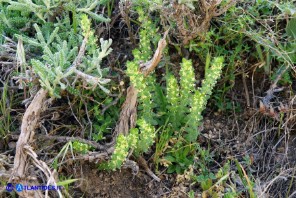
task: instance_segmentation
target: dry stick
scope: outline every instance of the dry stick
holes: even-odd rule
[[[48,140],[56,140],[60,142],[61,142],[78,141],[82,143],[88,144],[89,145],[93,147],[98,150],[102,151],[108,149],[103,145],[102,145],[99,143],[94,141],[88,140],[78,137],[74,137],[60,136],[56,136],[40,135],[36,136],[41,139]]]
[[[236,0],[231,0],[231,2],[229,2],[226,6],[222,8],[218,11],[214,13],[215,18],[216,17],[221,15],[227,11],[230,7],[236,4]]]
[[[158,42],[158,47],[154,54],[153,58],[149,61],[145,63],[140,65],[140,69],[142,73],[146,76],[152,72],[156,67],[159,63],[162,57],[162,53],[167,44],[166,39],[166,37],[169,31],[169,28],[164,34],[163,38]]]
[[[107,110],[112,106],[116,105],[120,98],[121,98],[122,94],[122,92],[120,92],[115,100],[114,100],[109,104],[103,107],[102,112],[101,110],[101,115],[104,115],[105,111]]]
[[[143,157],[142,158],[141,156],[137,158],[137,161],[140,167],[141,165],[142,169],[143,167],[144,169],[148,175],[149,175],[155,180],[158,182],[159,182],[162,180],[154,174],[150,169],[148,166],[148,165],[146,161]]]
[[[14,160],[14,165],[13,172],[9,180],[15,183],[20,183],[24,185],[34,185],[27,181],[26,180],[26,174],[25,176],[26,169],[29,165],[28,154],[24,148],[33,142],[34,133],[40,117],[40,113],[42,112],[42,107],[45,100],[48,92],[44,89],[40,89],[35,96],[25,113],[22,120],[21,131],[16,147],[16,152]],[[23,197],[43,197],[41,191],[23,191],[17,193]]]
[[[46,176],[48,181],[46,186],[51,185],[57,186],[57,184],[55,180],[55,175],[57,178],[57,173],[54,169],[54,171],[50,171],[50,170],[46,163],[42,161],[37,159],[38,156],[37,155],[29,145],[27,145],[23,148],[27,151],[26,152],[32,159],[33,164],[41,170]],[[59,189],[57,191],[59,195],[59,197],[63,197]],[[48,190],[46,190],[45,195],[45,197],[48,197]]]
[[[133,45],[137,45],[136,44],[133,32],[132,33],[132,29],[130,21],[129,14],[131,6],[131,1],[125,1],[125,3],[124,3],[120,1],[119,7],[120,9],[120,14],[122,15],[123,19],[126,24],[128,28],[128,33],[131,41]]]
[[[246,81],[246,78],[245,69],[243,65],[242,70],[243,68],[242,76],[243,84],[245,92],[245,95],[247,103],[247,107],[250,107],[250,100],[249,93]]]

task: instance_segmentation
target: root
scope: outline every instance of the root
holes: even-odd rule
[[[143,157],[142,158],[141,156],[137,158],[137,161],[140,167],[141,166],[143,169],[144,167],[145,172],[155,180],[158,182],[159,182],[162,180],[154,174],[148,166],[147,162],[146,161]]]

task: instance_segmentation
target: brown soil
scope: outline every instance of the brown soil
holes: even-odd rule
[[[142,198],[159,197],[167,192],[169,187],[165,186],[164,182],[159,183],[153,180],[146,174],[141,172],[137,175],[133,175],[131,171],[127,169],[123,169],[120,171],[112,172],[102,171],[98,171],[96,167],[92,167],[89,165],[83,165],[79,173],[74,178],[81,178],[81,181],[77,188],[80,192],[79,194],[84,197],[90,197],[119,198],[128,198],[126,197],[135,198]]]

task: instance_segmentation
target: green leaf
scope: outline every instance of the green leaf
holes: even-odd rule
[[[110,22],[111,20],[112,19],[106,18],[102,15],[99,15],[95,13],[88,11],[84,10],[83,12],[87,13],[88,15],[94,19],[99,22]]]
[[[80,179],[68,179],[70,180],[66,180],[58,182],[57,183],[58,186],[65,186],[69,184],[73,183],[79,180]]]
[[[47,42],[47,45],[51,44],[56,36],[59,30],[59,26],[58,28],[57,26],[51,34]]]
[[[296,18],[291,18],[286,27],[286,31],[287,35],[291,37],[292,39],[296,40]]]
[[[172,165],[168,167],[167,172],[167,173],[171,174],[169,173],[174,173],[175,171],[175,166]]]
[[[174,157],[170,155],[165,156],[165,159],[171,162],[175,162],[176,161]]]

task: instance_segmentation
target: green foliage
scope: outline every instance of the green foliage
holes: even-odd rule
[[[83,143],[82,143],[78,141],[74,141],[73,143],[72,141],[72,146],[74,151],[84,154],[86,154],[91,148],[92,147],[87,144]]]
[[[62,174],[59,178],[60,181],[56,183],[58,184],[55,185],[59,186],[63,186],[64,187],[64,191],[65,189],[68,193],[69,189],[69,185],[79,180],[80,179],[72,179],[70,178],[72,177],[68,178],[64,176]]]
[[[100,46],[97,46],[97,39],[94,35],[94,31],[91,28],[91,22],[88,18],[88,15],[98,22],[109,22],[110,20],[94,12],[99,5],[106,4],[106,2],[100,0],[90,1],[86,0],[82,1],[73,0],[75,1],[35,0],[37,1],[21,0],[16,1],[10,0],[2,0],[0,3],[0,33],[10,37],[15,36],[28,44],[27,49],[32,53],[36,54],[38,58],[31,59],[31,63],[34,71],[40,78],[41,86],[47,89],[51,96],[59,98],[61,90],[69,90],[71,93],[78,94],[74,84],[71,88],[69,83],[76,76],[83,79],[93,90],[97,86],[108,93],[108,89],[103,86],[111,80],[103,78],[103,73],[105,73],[101,67],[102,59],[108,55],[112,50],[110,46],[113,41],[100,39]],[[78,47],[83,41],[83,36],[87,38],[88,42],[86,46],[86,56],[82,57],[81,63],[78,68],[74,65],[74,61],[78,54]],[[1,35],[0,42],[3,38]],[[32,34],[35,35],[32,39]]]
[[[25,16],[21,16],[20,12],[13,12],[7,9],[7,3],[3,3],[0,1],[0,44],[2,44],[4,40],[3,41],[4,37],[2,36],[12,36],[16,33],[19,33],[21,29],[25,27],[29,19],[29,18]]]
[[[52,32],[55,26],[61,29],[66,29],[66,31],[63,31],[65,36],[70,30],[76,34],[78,31],[78,26],[80,17],[82,14],[86,14],[98,22],[110,22],[110,19],[106,18],[101,14],[98,14],[94,12],[99,5],[103,5],[108,3],[102,0],[89,1],[87,0],[80,1],[76,0],[55,1],[57,0],[38,0],[34,1],[24,0],[20,0],[16,1],[12,0],[2,0],[0,3],[0,34],[11,37],[15,34],[30,35],[31,28],[32,24],[36,23],[41,25],[43,29],[47,29],[47,32]],[[59,33],[62,39],[65,39],[69,37],[63,37],[63,33]],[[2,41],[4,37],[0,37],[0,44]]]
[[[154,159],[159,160],[159,156],[164,152],[167,153],[166,158],[159,161],[167,161],[169,165],[168,171],[181,173],[191,164],[198,145],[192,143],[196,141],[198,134],[197,128],[202,120],[201,114],[205,107],[213,88],[221,74],[223,59],[222,57],[215,58],[212,62],[212,66],[207,68],[205,79],[201,88],[195,89],[195,76],[191,60],[182,59],[180,74],[180,85],[175,77],[169,73],[167,76],[167,91],[165,96],[159,85],[157,85],[154,75],[146,77],[139,71],[139,63],[148,61],[152,54],[151,43],[155,43],[156,29],[149,19],[145,17],[143,9],[138,8],[137,11],[139,15],[139,21],[142,22],[141,29],[139,33],[140,37],[139,49],[133,50],[134,60],[127,63],[127,74],[129,75],[131,83],[138,91],[139,111],[139,118],[137,122],[139,132],[137,144],[134,150],[136,155],[147,152],[155,140],[156,134],[155,126],[160,127],[161,120],[167,120],[167,128],[164,133],[159,136],[161,143],[156,145],[159,153]],[[126,146],[120,150],[121,155],[117,154],[117,161],[124,160],[123,156],[126,156],[129,149],[126,140],[125,138],[121,137],[120,142],[126,143],[118,143],[115,145],[122,144]],[[173,138],[176,144],[168,150],[166,146]],[[117,165],[108,165],[112,167],[119,167],[117,162]],[[112,156],[111,162],[114,161]],[[158,102],[157,98],[161,98]]]
[[[146,16],[145,18],[144,11],[139,8],[137,9],[139,16],[139,21],[142,22],[141,29],[139,33],[140,39],[139,47],[133,51],[134,59],[135,60],[127,62],[127,73],[133,86],[138,90],[139,106],[141,110],[139,118],[137,122],[140,130],[136,129],[131,129],[129,135],[126,137],[120,134],[117,139],[116,148],[112,156],[110,161],[101,165],[101,168],[106,169],[110,169],[114,170],[120,167],[125,160],[130,149],[134,148],[135,154],[138,155],[143,152],[146,152],[154,142],[155,134],[155,129],[153,125],[153,115],[152,108],[153,110],[152,93],[153,90],[150,83],[155,80],[153,76],[145,78],[143,74],[139,72],[138,68],[140,62],[147,62],[152,55],[151,42],[155,42],[158,40],[154,40],[156,33],[156,29],[154,25]]]
[[[188,145],[186,141],[183,140],[185,139],[180,138],[176,139],[175,138],[175,143],[172,149],[167,149],[170,151],[166,151],[166,155],[164,158],[165,161],[167,161],[168,165],[167,173],[173,173],[175,172],[179,174],[183,173],[189,166],[193,164],[194,155],[195,153],[196,147],[192,146],[193,145]]]
[[[207,56],[210,52],[214,56],[221,56],[225,57],[225,65],[226,65],[221,84],[214,92],[213,96],[214,100],[213,104],[217,106],[218,110],[223,112],[232,111],[240,111],[240,106],[234,101],[227,97],[227,93],[233,89],[237,78],[244,74],[246,78],[250,77],[246,73],[250,68],[249,63],[258,60],[256,71],[262,72],[273,81],[279,76],[282,75],[279,82],[280,84],[289,85],[292,83],[291,68],[295,63],[294,53],[295,45],[294,31],[295,5],[287,1],[279,3],[277,1],[261,0],[250,4],[246,10],[247,5],[243,3],[229,9],[225,15],[214,20],[213,24],[203,40],[198,39],[192,40],[188,46],[189,50],[197,53],[202,62],[206,62]],[[285,18],[290,17],[285,28],[281,24],[285,24]],[[267,22],[265,18],[274,18],[274,21]]]
[[[104,162],[99,165],[99,169],[115,170],[121,167],[122,163],[123,164],[127,157],[130,149],[134,149],[136,147],[138,139],[139,134],[138,133],[138,129],[134,129],[136,128],[132,129],[131,128],[129,135],[127,136],[122,135],[124,134],[119,134],[119,136],[117,138],[116,146],[111,158],[112,159],[108,162]]]
[[[212,156],[208,152],[208,150],[203,150],[202,152],[203,154],[200,159],[198,159],[197,163],[191,169],[198,171],[194,174],[193,171],[189,172],[192,184],[191,185],[197,184],[201,187],[202,191],[202,197],[226,197],[230,198],[244,196],[244,191],[249,192],[250,197],[256,197],[253,191],[253,185],[250,191],[249,184],[254,185],[247,177],[248,182],[246,182],[246,177],[241,170],[241,165],[237,171],[231,171],[231,164],[233,161],[227,161],[218,171],[212,172],[207,168],[211,166],[210,164],[213,160]],[[244,185],[244,189],[236,185],[232,180],[233,178],[237,178],[239,177],[245,181]],[[236,165],[238,160],[233,160]]]
[[[92,116],[90,116],[94,118],[93,123],[94,132],[92,136],[93,140],[98,141],[104,139],[104,136],[107,132],[109,127],[111,127],[115,125],[117,116],[115,118],[110,116],[117,114],[114,112],[110,113],[112,114],[107,113],[107,115],[102,115],[100,111],[99,112],[99,107],[96,105],[94,105],[93,108],[89,113],[91,113]],[[114,109],[117,110],[117,109],[118,108]],[[92,112],[93,109],[93,113]]]
[[[152,96],[153,88],[150,83],[155,81],[155,76],[149,76],[145,78],[143,74],[138,71],[139,63],[148,61],[152,54],[151,46],[151,42],[155,41],[156,29],[154,25],[149,19],[145,17],[143,9],[137,9],[139,16],[139,21],[142,22],[141,30],[139,34],[140,38],[139,48],[133,51],[134,59],[133,61],[127,63],[127,73],[133,86],[138,90],[139,106],[141,109],[140,115],[137,124],[139,125],[140,131],[138,145],[135,150],[136,153],[146,152],[153,143],[155,136],[155,131],[154,126],[155,122],[153,116],[153,105]]]
[[[28,0],[20,0],[16,1],[8,0],[3,1],[9,3],[8,10],[12,10],[21,12],[23,14],[33,13],[43,22],[51,20],[59,13],[63,12],[67,13],[68,12],[72,12],[74,19],[72,20],[76,20],[75,18],[76,14],[82,13],[87,14],[94,19],[98,21],[104,22],[108,22],[111,20],[105,18],[101,15],[99,15],[93,12],[98,5],[101,4],[101,0],[89,1],[79,1],[77,0],[71,1],[41,0],[32,1]]]
[[[169,74],[167,78],[167,90],[168,112],[167,114],[170,125],[170,130],[175,131],[174,135],[169,139],[173,140],[174,144],[171,149],[167,149],[167,154],[165,158],[168,164],[168,171],[180,173],[189,167],[193,162],[193,158],[198,148],[198,144],[193,144],[197,139],[199,133],[198,128],[202,120],[202,112],[206,106],[208,100],[217,81],[221,74],[223,63],[223,57],[217,57],[212,62],[212,66],[206,70],[205,79],[204,79],[200,88],[196,89],[194,85],[195,79],[191,61],[184,59],[181,65],[180,76],[180,88],[175,77]],[[159,135],[162,140],[164,135],[166,140],[168,140],[166,132]]]
[[[258,2],[252,6],[249,12],[236,15],[240,20],[240,25],[246,27],[240,31],[244,34],[244,40],[251,38],[253,42],[251,47],[256,48],[257,54],[251,54],[254,58],[258,57],[262,64],[265,73],[274,80],[280,77],[280,84],[291,84],[292,82],[290,72],[291,67],[295,64],[296,60],[295,51],[295,37],[293,36],[295,32],[295,5],[289,2],[283,2],[279,3],[276,1],[269,1],[265,0]],[[266,23],[256,23],[266,18],[270,18],[276,16],[273,25]],[[283,23],[285,18],[290,17],[284,30],[277,24]],[[236,23],[237,19],[233,19],[228,18],[226,22],[232,21],[232,23]],[[233,9],[233,13],[239,13],[241,8]],[[227,29],[233,31],[235,30],[234,27],[228,26]],[[271,67],[276,64],[278,67]]]
[[[8,85],[9,84],[5,83],[3,89],[0,93],[1,94],[0,107],[0,136],[2,139],[6,138],[6,135],[10,132],[12,120],[11,113],[11,106],[12,106],[11,102],[13,101],[13,97],[8,93]]]
[[[60,98],[60,90],[64,90],[71,84],[65,84],[64,79],[71,77],[75,74],[82,78],[94,88],[98,85],[104,92],[110,92],[103,86],[111,80],[104,78],[100,66],[103,58],[107,56],[112,51],[110,48],[111,40],[105,41],[102,39],[100,40],[101,48],[97,47],[95,41],[96,41],[93,32],[90,28],[90,22],[87,17],[88,16],[83,15],[81,21],[82,34],[90,40],[87,50],[87,55],[83,59],[81,64],[78,69],[76,66],[71,66],[78,55],[78,47],[76,46],[72,48],[69,40],[61,40],[58,34],[59,29],[57,26],[47,39],[45,38],[37,24],[34,24],[37,39],[32,39],[18,35],[19,38],[36,47],[42,48],[43,51],[42,60],[32,59],[31,61],[33,69],[38,75],[40,79],[41,86],[48,90],[50,95],[54,97]],[[68,89],[75,94],[75,91],[73,87]]]

